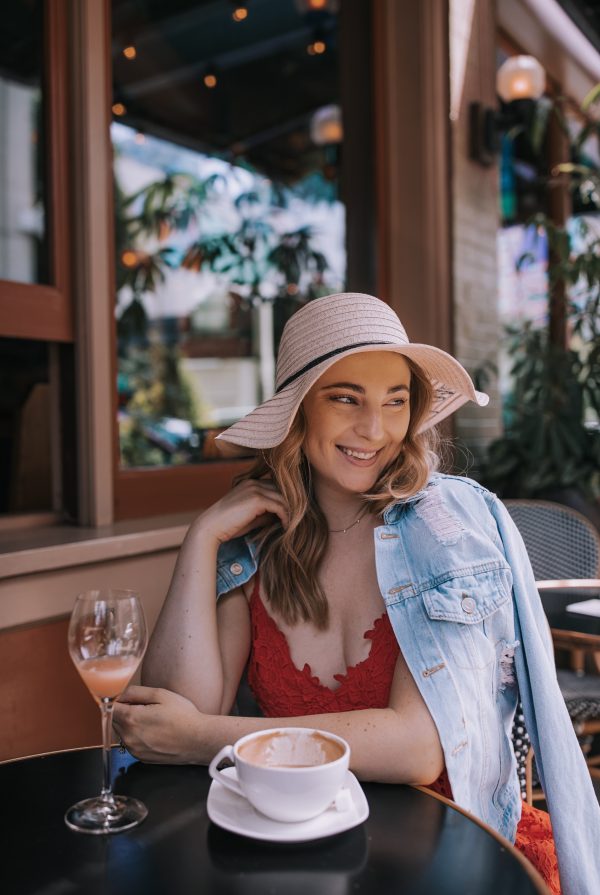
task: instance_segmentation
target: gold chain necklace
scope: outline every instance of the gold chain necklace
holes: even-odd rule
[[[329,533],[345,533],[359,524],[366,511],[366,508],[361,511],[361,512],[357,518],[350,525],[345,528],[337,530],[329,529]]]

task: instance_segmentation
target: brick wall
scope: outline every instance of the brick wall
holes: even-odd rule
[[[496,235],[499,222],[498,207],[498,170],[495,165],[486,168],[469,159],[468,126],[469,103],[476,100],[495,107],[495,21],[493,0],[450,0],[450,57],[451,79],[453,275],[454,309],[453,329],[454,353],[470,372],[488,358],[495,362],[500,334],[497,307],[497,276]],[[491,399],[487,409],[468,405],[455,415],[455,436],[475,453],[499,433],[501,414],[496,382],[493,378],[488,389]],[[460,468],[463,462],[459,455],[457,462]]]

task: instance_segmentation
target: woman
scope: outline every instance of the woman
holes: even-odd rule
[[[144,664],[143,679],[151,688],[132,687],[115,709],[117,730],[132,752],[146,761],[207,763],[222,746],[253,730],[289,725],[325,728],[346,738],[351,745],[353,769],[360,779],[433,785],[512,840],[533,859],[555,893],[560,889],[548,815],[522,805],[509,734],[519,694],[551,813],[563,895],[592,895],[599,878],[600,810],[556,680],[550,637],[524,547],[501,503],[474,481],[436,474],[435,424],[467,401],[487,403],[458,362],[437,348],[410,343],[395,313],[376,297],[344,293],[315,300],[293,316],[284,330],[278,358],[276,394],[219,437],[230,450],[256,450],[256,465],[240,484],[198,518],[188,532]],[[230,716],[246,663],[249,681],[266,718]]]

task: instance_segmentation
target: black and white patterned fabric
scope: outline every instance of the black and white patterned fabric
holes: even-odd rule
[[[526,799],[526,761],[531,743],[529,735],[526,729],[522,706],[519,700],[515,714],[511,735],[512,743],[517,765],[517,774],[522,798]]]

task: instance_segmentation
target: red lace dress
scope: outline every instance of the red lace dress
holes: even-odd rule
[[[258,574],[250,602],[252,630],[252,649],[248,670],[248,682],[265,717],[287,717],[385,707],[389,704],[389,695],[399,648],[386,612],[375,621],[372,629],[364,634],[365,639],[371,640],[371,651],[365,660],[334,676],[339,685],[335,690],[322,684],[307,664],[300,670],[293,664],[286,638],[266,610],[260,597]],[[557,863],[549,816],[546,812],[523,803],[515,845],[535,866],[554,895],[561,894]],[[430,789],[452,800],[450,784],[445,770]]]

